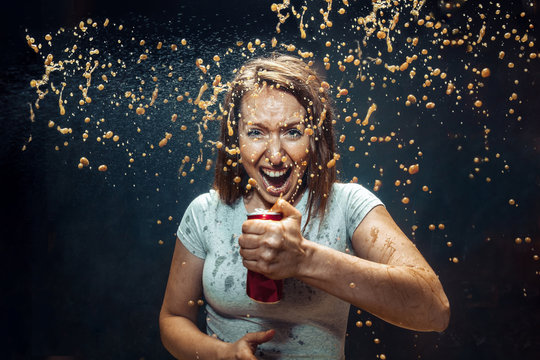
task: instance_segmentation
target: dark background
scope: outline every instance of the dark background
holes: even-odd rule
[[[52,147],[59,142],[45,124],[30,125],[27,105],[36,98],[28,82],[41,76],[43,60],[26,46],[25,27],[37,37],[62,27],[71,28],[87,17],[120,21],[127,28],[138,26],[165,38],[177,32],[179,37],[209,39],[205,45],[233,44],[238,39],[273,37],[276,18],[266,2],[231,1],[224,3],[205,0],[194,3],[85,1],[23,2],[4,5],[1,24],[0,105],[2,205],[1,209],[2,303],[3,347],[7,358],[24,359],[64,355],[80,359],[146,359],[171,358],[160,343],[157,319],[173,250],[175,228],[188,202],[211,185],[211,176],[203,170],[193,176],[200,179],[191,186],[167,170],[170,158],[154,166],[163,170],[159,180],[140,171],[127,176],[117,173],[80,172],[76,167],[80,148],[75,144],[57,153]],[[538,254],[540,168],[538,110],[538,62],[525,63],[510,47],[506,54],[518,64],[514,74],[496,60],[500,47],[495,45],[481,51],[479,62],[489,66],[493,73],[481,95],[491,115],[487,120],[471,111],[470,98],[457,105],[441,99],[434,113],[382,99],[405,95],[419,85],[402,77],[399,85],[385,89],[359,86],[350,92],[362,117],[369,105],[366,95],[378,102],[376,117],[382,135],[395,130],[403,140],[414,139],[418,148],[407,148],[396,154],[395,147],[375,146],[369,149],[370,157],[344,155],[340,165],[342,182],[355,176],[370,189],[375,179],[383,179],[383,188],[377,194],[439,275],[451,303],[452,313],[449,329],[442,333],[420,333],[396,328],[363,312],[359,315],[352,311],[346,349],[349,359],[373,359],[384,353],[389,359],[534,359],[540,354],[539,267],[532,255]],[[395,179],[403,177],[393,160],[412,163],[419,148],[422,152],[421,170],[413,182],[428,185],[434,192],[429,195],[416,188],[398,190],[392,185]],[[522,10],[537,24],[536,8],[520,1],[503,3],[501,9],[518,15]],[[515,90],[523,102],[517,108],[523,120],[508,119],[506,97]],[[459,81],[466,85],[468,73],[462,71],[461,52],[443,54],[449,68],[463,74]],[[470,179],[476,156],[489,156],[491,161],[481,165],[481,175]],[[289,22],[281,29],[294,40],[298,40],[296,27]],[[490,127],[489,151],[485,151],[483,125]],[[428,231],[427,224],[445,223],[445,231]],[[337,133],[349,134],[353,130],[342,122],[337,124]],[[428,1],[423,11],[441,12],[436,3]],[[349,138],[340,150],[345,155],[348,145],[364,146]],[[182,13],[181,25],[169,27],[166,20],[175,19]],[[354,323],[371,319],[373,326],[357,328]],[[532,243],[515,244],[514,238],[532,237]],[[24,153],[21,149],[31,131],[34,138]],[[49,110],[45,107],[36,118],[46,119]],[[402,195],[412,198],[409,206],[401,204]],[[525,29],[524,22],[517,17],[515,27]],[[329,80],[342,76],[336,72],[328,72]],[[510,170],[500,174],[504,164],[510,164]],[[413,236],[410,229],[413,224],[420,226]],[[519,206],[509,206],[508,199],[515,199]],[[500,152],[505,162],[494,157],[494,152]],[[536,29],[528,33],[533,40]],[[166,214],[175,218],[165,222]],[[448,260],[457,256],[458,264]],[[165,221],[157,227],[156,219]]]

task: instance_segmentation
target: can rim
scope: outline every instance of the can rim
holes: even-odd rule
[[[282,215],[282,213],[281,212],[265,211],[259,211],[255,210],[257,211],[250,213],[247,214],[247,216],[260,215]]]

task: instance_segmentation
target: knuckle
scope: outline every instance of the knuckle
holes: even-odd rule
[[[275,256],[273,252],[271,251],[266,251],[262,253],[260,257],[262,257],[260,258],[266,262],[269,262],[273,260]]]
[[[269,248],[274,250],[278,250],[282,248],[284,239],[281,235],[277,234],[274,234],[276,235],[270,236],[265,240],[265,246]]]

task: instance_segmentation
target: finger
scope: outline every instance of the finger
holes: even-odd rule
[[[301,214],[298,210],[287,201],[280,198],[276,203],[272,206],[271,211],[280,212],[283,214],[283,219],[288,218],[292,218],[297,220],[301,220],[302,215]]]
[[[240,254],[244,260],[251,261],[257,261],[259,258],[258,252],[260,252],[256,249],[240,249]]]
[[[243,234],[239,236],[238,242],[240,247],[244,249],[254,249],[259,247],[261,242],[260,236],[258,235],[247,234]]]
[[[244,260],[253,261],[261,261],[270,264],[274,262],[277,256],[277,251],[273,249],[265,248],[256,248],[250,249],[242,248],[238,251]]]
[[[273,272],[271,271],[275,270],[275,265],[262,261],[250,260],[242,260],[244,267],[251,271],[256,272],[265,276],[272,279],[273,277]]]
[[[260,271],[257,267],[257,261],[253,260],[247,260],[243,259],[242,262],[245,268],[246,268],[249,270],[257,272],[261,272]]]
[[[243,338],[251,344],[258,345],[269,341],[273,338],[275,334],[275,330],[271,329],[270,330],[251,333],[247,333]]]
[[[243,259],[242,262],[243,266],[247,269],[252,271],[255,272],[265,275],[265,273],[262,268],[261,263],[260,263],[256,260],[247,260]]]
[[[254,219],[252,220],[246,220],[242,225],[242,233],[251,234],[261,235],[265,233],[266,229],[266,227],[265,220],[260,220]]]

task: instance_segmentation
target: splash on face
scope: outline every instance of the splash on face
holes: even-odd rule
[[[254,195],[249,200],[256,207],[268,208],[282,196],[285,200],[298,199],[298,190],[307,165],[307,159],[309,151],[309,137],[306,133],[306,111],[294,96],[286,92],[270,88],[264,88],[247,94],[242,98],[239,125],[239,141],[242,164],[249,177],[256,181]]]

